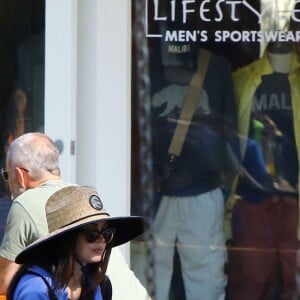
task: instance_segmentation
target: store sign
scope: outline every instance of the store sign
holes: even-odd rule
[[[294,1],[287,0],[261,1],[266,3],[259,12],[248,0],[235,1],[231,0],[205,0],[201,1],[193,0],[171,0],[168,2],[165,0],[146,0],[146,36],[150,38],[161,38],[167,42],[206,42],[212,39],[216,42],[224,42],[228,41],[235,42],[258,42],[281,41],[300,41],[300,31],[291,31],[280,24],[287,24],[291,20],[296,23],[300,23],[300,0]],[[264,28],[263,23],[267,20],[274,20],[272,26],[267,30],[239,30],[239,25],[244,22],[240,14],[241,9],[245,11],[252,16],[260,28]],[[224,30],[221,28],[212,32],[198,27],[202,24],[217,24],[231,24],[238,30]],[[281,9],[283,2],[293,4],[293,8],[288,9],[289,5],[285,5],[285,9]],[[168,25],[173,25],[171,30]],[[191,23],[193,27],[189,26]]]

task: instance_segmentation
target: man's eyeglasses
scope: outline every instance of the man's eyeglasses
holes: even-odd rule
[[[8,173],[9,171],[4,168],[1,168],[1,175],[4,181],[8,181]]]
[[[106,228],[108,229],[101,230],[101,231],[89,229],[84,229],[80,230],[80,231],[84,237],[88,244],[89,243],[93,243],[97,241],[99,238],[104,239],[105,243],[108,244],[113,240],[115,233],[115,229],[113,228]]]
[[[1,174],[2,178],[4,181],[8,181],[9,173],[11,170],[5,169],[6,168],[1,168]],[[29,171],[26,169],[21,167],[18,169],[21,169],[28,173]]]

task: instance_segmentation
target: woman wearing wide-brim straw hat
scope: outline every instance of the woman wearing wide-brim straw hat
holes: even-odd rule
[[[37,240],[24,249],[16,258],[15,262],[23,265],[14,277],[9,288],[7,296],[7,300],[34,299],[106,299],[104,295],[105,285],[109,287],[105,274],[110,254],[111,248],[127,242],[142,234],[146,230],[147,220],[138,216],[112,217],[107,213],[97,192],[93,187],[73,185],[65,187],[53,194],[48,200],[46,206],[46,212],[49,234]]]

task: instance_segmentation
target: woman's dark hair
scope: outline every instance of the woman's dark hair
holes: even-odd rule
[[[20,279],[27,271],[29,266],[36,265],[42,267],[52,275],[54,289],[64,289],[73,275],[75,258],[75,247],[78,235],[78,230],[73,230],[50,241],[36,250],[34,250],[29,261],[20,268],[13,278],[9,286],[7,294],[7,300],[12,300],[15,289]],[[102,285],[106,279],[105,275],[111,251],[111,247],[107,245],[101,261],[98,263],[92,263],[83,267],[83,287],[80,299],[85,300],[94,299],[94,294],[97,287]]]

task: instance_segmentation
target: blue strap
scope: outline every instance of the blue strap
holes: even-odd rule
[[[47,280],[40,274],[34,271],[29,270],[27,271],[26,272],[26,273],[34,275],[40,277],[44,282],[47,287],[48,291],[48,295],[50,300],[58,300],[57,296],[55,295],[54,291],[51,287]]]

